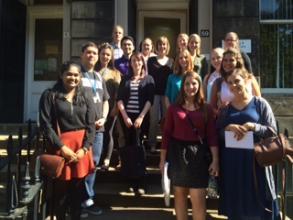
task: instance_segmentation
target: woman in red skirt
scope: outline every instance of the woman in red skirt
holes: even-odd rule
[[[81,70],[79,64],[70,61],[63,64],[61,70],[61,74],[57,82],[52,89],[45,90],[40,100],[40,123],[44,136],[49,142],[53,149],[50,149],[50,152],[63,156],[66,160],[66,164],[60,177],[53,180],[53,201],[51,205],[53,209],[53,214],[60,220],[65,220],[65,210],[69,207],[71,219],[80,219],[81,205],[84,189],[84,179],[88,174],[94,170],[91,147],[94,139],[95,129],[94,123],[95,119],[94,104],[91,96],[86,96],[80,85],[81,77]]]

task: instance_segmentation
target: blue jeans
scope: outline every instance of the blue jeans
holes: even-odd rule
[[[97,132],[95,136],[95,139],[93,145],[93,159],[96,166],[98,166],[100,159],[103,146],[103,133],[101,132]],[[94,172],[90,174],[85,178],[85,187],[89,198],[93,198],[95,194],[94,190],[94,186],[95,182],[96,172]]]

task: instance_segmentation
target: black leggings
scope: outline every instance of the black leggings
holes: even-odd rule
[[[114,146],[114,142],[113,133],[117,118],[117,116],[109,116],[105,124],[104,141],[104,148],[103,146],[104,152],[104,156],[105,154],[104,160],[107,159],[109,159],[110,160],[112,155]]]
[[[80,219],[81,211],[81,204],[84,198],[84,179],[73,179],[69,181],[66,181],[57,179],[52,181],[52,183],[50,187],[52,187],[51,191],[50,200],[50,205],[49,210],[48,210],[50,215],[52,214],[56,216],[58,220],[65,220],[66,218],[66,211],[69,209],[70,220],[78,220]]]

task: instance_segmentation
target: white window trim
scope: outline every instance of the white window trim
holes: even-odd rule
[[[25,82],[24,87],[25,85],[24,94],[24,121],[30,118],[35,119],[30,116],[30,105],[32,101],[32,85],[34,74],[34,68],[35,34],[35,20],[39,18],[63,18],[63,6],[61,5],[55,6],[57,5],[52,5],[48,6],[28,6],[27,11],[27,16],[26,43],[26,47],[25,52],[26,56],[25,61]],[[40,82],[40,84],[46,84],[46,82]],[[52,81],[51,84],[55,82]]]

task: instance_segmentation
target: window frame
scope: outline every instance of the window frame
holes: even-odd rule
[[[259,21],[260,25],[267,24],[267,25],[272,24],[272,25],[275,24],[293,24],[293,19],[262,19],[261,16],[262,7],[261,6],[261,0],[259,2]],[[263,87],[265,88],[261,88],[262,93],[267,94],[282,94],[286,93],[289,94],[293,94],[293,88],[275,88]],[[277,68],[278,74],[279,76],[279,68]],[[260,82],[261,84],[261,80],[260,78]],[[279,65],[279,64],[280,63],[276,64]]]

